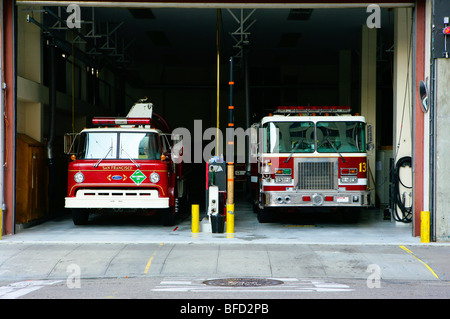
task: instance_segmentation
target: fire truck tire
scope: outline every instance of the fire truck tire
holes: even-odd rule
[[[175,223],[175,215],[173,206],[163,210],[161,216],[161,221],[163,226],[173,226]]]
[[[268,210],[270,209],[258,208],[257,215],[257,216],[259,223],[269,223],[273,222],[273,216],[272,211]]]
[[[75,209],[76,208],[72,209],[72,217],[74,225],[85,225],[88,223],[89,215],[89,211],[86,209],[81,209],[79,208]]]

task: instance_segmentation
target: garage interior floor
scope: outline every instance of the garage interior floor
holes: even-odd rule
[[[414,244],[420,243],[420,237],[412,236],[412,223],[407,224],[383,219],[383,209],[366,209],[362,211],[360,220],[356,223],[347,223],[342,221],[339,215],[324,212],[316,214],[308,213],[283,215],[276,222],[263,224],[259,223],[250,203],[242,198],[242,194],[237,193],[235,205],[235,232],[231,234],[226,233],[226,226],[224,233],[214,233],[202,230],[198,233],[191,233],[191,215],[187,214],[178,220],[175,226],[169,227],[162,227],[158,216],[119,216],[91,215],[89,224],[84,226],[75,226],[69,214],[29,227],[18,227],[15,235],[2,236],[2,241],[19,242],[88,242],[115,243],[119,242],[130,243],[214,243],[309,244]],[[201,210],[200,219],[204,218],[205,214]]]

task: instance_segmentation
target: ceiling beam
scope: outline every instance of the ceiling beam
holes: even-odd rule
[[[373,3],[373,0],[349,0],[345,1],[335,0],[325,0],[312,2],[311,0],[302,1],[288,0],[268,1],[270,0],[248,0],[244,2],[236,1],[220,1],[222,0],[208,1],[192,0],[188,2],[181,0],[173,0],[169,2],[141,0],[132,0],[126,1],[122,0],[104,1],[61,1],[39,0],[16,0],[16,4],[33,5],[58,6],[67,6],[71,4],[76,4],[81,6],[110,7],[145,8],[263,8],[267,9],[278,8],[364,8]],[[415,3],[413,0],[400,0],[396,1],[388,0],[377,0],[376,3],[381,7],[395,8],[408,7],[414,7]]]

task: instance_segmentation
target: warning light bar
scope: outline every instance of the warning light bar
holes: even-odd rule
[[[350,106],[279,106],[276,110],[277,113],[349,113],[352,111],[351,110]]]
[[[112,125],[150,125],[151,123],[151,118],[126,118],[104,117],[94,117],[92,120],[92,124],[95,125],[107,125],[105,126]]]
[[[443,30],[443,34],[446,35],[450,35],[450,27],[445,27]]]

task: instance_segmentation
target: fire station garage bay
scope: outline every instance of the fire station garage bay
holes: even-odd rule
[[[146,234],[183,234],[189,241],[197,231],[202,236],[228,236],[234,238],[277,238],[304,239],[326,233],[337,241],[349,235],[352,242],[366,240],[381,241],[399,235],[408,240],[448,241],[450,230],[445,194],[446,181],[440,178],[446,168],[444,147],[438,148],[448,129],[436,112],[449,106],[439,90],[449,78],[449,66],[445,47],[433,48],[445,40],[446,15],[432,6],[449,6],[442,1],[339,1],[213,1],[167,2],[145,1],[26,1],[2,1],[2,47],[3,75],[2,105],[6,120],[2,123],[4,172],[3,179],[2,235],[13,235],[41,229],[51,239],[53,227],[65,227],[66,234],[82,229],[86,237],[91,227],[97,231],[134,227]],[[160,135],[155,147],[164,147],[155,158],[142,160],[141,143],[152,134],[142,132],[142,141],[126,147],[126,134],[116,128],[114,141],[100,137],[94,141],[94,134],[112,134],[113,126],[108,126],[103,133],[93,133],[92,119],[102,117],[117,126],[128,123],[128,131],[143,130],[141,122],[127,123],[127,116],[134,105],[151,108],[153,125],[157,116],[183,138],[180,145],[173,135]],[[133,196],[144,202],[144,196],[169,198],[158,202],[156,209],[133,209],[133,215],[121,206],[109,206],[105,214],[78,215],[73,221],[67,198],[72,188],[90,180],[90,188],[83,196]],[[163,161],[167,168],[153,176],[145,161]],[[161,225],[158,209],[175,213],[175,218]],[[70,173],[69,164],[84,160],[88,164],[75,175]],[[108,193],[118,182],[128,186],[122,194]],[[96,150],[90,161],[83,143]],[[175,181],[166,191],[157,183]],[[77,134],[76,150],[67,151]],[[239,136],[239,129],[257,134]],[[142,192],[151,183],[157,191]],[[225,133],[231,129],[237,135],[231,138]],[[103,178],[99,185],[92,184],[95,178]],[[441,31],[433,34],[432,23]],[[108,194],[94,191],[97,186]],[[175,163],[174,158],[182,155],[182,160]]]

